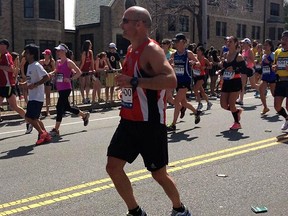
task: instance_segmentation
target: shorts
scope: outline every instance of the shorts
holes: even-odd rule
[[[193,79],[195,84],[198,82],[196,81],[200,81],[203,80],[205,83],[205,75],[201,76],[194,76]]]
[[[249,77],[252,77],[254,74],[254,67],[253,69],[249,68],[245,68],[247,69],[245,71],[241,71],[241,74],[246,74],[248,78]]]
[[[288,97],[288,81],[279,81],[277,82],[276,83],[275,91],[274,93],[274,97],[278,96],[281,97]]]
[[[0,87],[0,97],[6,98],[10,98],[12,95],[12,94],[16,95],[16,91],[15,86],[7,86],[3,87]]]
[[[191,83],[189,82],[185,83],[177,83],[176,91],[180,90],[178,89],[187,88],[189,90],[191,90]]]
[[[52,86],[52,84],[51,80],[49,80],[43,84],[46,86]]]
[[[135,122],[127,120],[121,119],[119,124],[113,136],[107,151],[107,156],[115,157],[131,163],[136,159],[139,154],[141,155],[144,161],[145,167],[150,171],[155,171],[160,169],[168,164],[168,151],[167,130],[165,124],[152,124],[148,122]]]
[[[107,75],[106,71],[100,71],[100,75],[99,79],[102,86],[106,86],[106,73]]]
[[[27,106],[27,110],[25,116],[32,119],[39,119],[43,105],[43,102],[38,102],[40,101],[31,100],[33,101],[28,101]]]
[[[242,85],[241,78],[237,78],[229,80],[224,80],[222,85],[221,92],[227,92],[225,93],[233,92],[237,92],[242,90]]]

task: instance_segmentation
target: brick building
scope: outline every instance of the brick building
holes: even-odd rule
[[[10,50],[21,53],[25,45],[29,43],[34,43],[40,46],[41,51],[47,48],[53,49],[60,41],[64,41],[65,32],[64,31],[64,0],[19,0],[15,1],[11,0],[0,0],[0,38],[7,38],[11,44]]]
[[[284,21],[283,0],[262,0],[258,1],[248,0],[207,0],[207,25],[202,24],[202,28],[207,28],[207,47],[214,46],[219,49],[223,43],[223,38],[228,35],[233,35],[241,39],[246,37],[263,42],[264,39],[269,38],[273,40],[275,45],[279,42],[281,34],[284,29]],[[76,0],[76,25],[77,49],[81,50],[81,45],[85,39],[90,39],[94,45],[94,52],[99,52],[106,49],[108,44],[112,41],[116,43],[121,54],[125,54],[125,50],[129,43],[121,37],[122,31],[119,25],[124,9],[124,0],[104,0],[95,2],[90,0]],[[191,42],[199,42],[198,36],[197,19],[194,15],[199,13],[198,0],[156,0],[152,1],[144,0],[136,0],[137,5],[143,6],[149,10],[153,19],[153,25],[150,36],[158,40],[165,38],[172,38],[177,32],[183,32]]]

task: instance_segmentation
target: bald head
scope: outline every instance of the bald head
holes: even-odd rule
[[[151,28],[152,23],[152,19],[150,14],[147,9],[144,8],[139,6],[135,6],[128,8],[125,12],[125,13],[130,15],[133,19],[141,21],[143,21],[143,22],[147,28]]]

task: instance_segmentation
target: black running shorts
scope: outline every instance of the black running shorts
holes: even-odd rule
[[[167,134],[167,130],[165,124],[153,124],[146,122],[135,122],[122,119],[115,132],[108,148],[107,156],[115,157],[131,163],[136,159],[139,154],[141,155],[144,161],[145,167],[150,171],[155,171],[160,169],[168,164],[168,157]]]

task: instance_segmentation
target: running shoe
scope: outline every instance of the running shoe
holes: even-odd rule
[[[210,110],[213,104],[210,102],[208,102],[207,105],[207,110]]]
[[[38,140],[36,141],[36,145],[40,145],[46,142],[47,136],[49,136],[49,135],[46,131],[42,131],[44,132],[38,136]]]
[[[241,124],[236,122],[235,122],[234,123],[230,128],[230,130],[236,130],[241,129]]]
[[[281,126],[281,130],[287,130],[288,128],[288,120],[285,120],[284,124]]]
[[[200,102],[199,104],[198,102],[197,110],[201,110],[203,108],[203,104]]]
[[[86,112],[85,115],[84,119],[83,117],[84,126],[87,126],[89,122],[90,113],[88,112]]]
[[[58,130],[54,128],[48,133],[53,137],[60,136],[59,130]]]
[[[185,115],[185,113],[186,109],[183,105],[180,111],[180,119],[182,119]]]
[[[177,212],[177,211],[173,209],[171,215],[172,216],[192,216],[190,212],[186,206],[184,206],[185,210],[184,212]]]
[[[26,130],[25,134],[30,134],[32,132],[33,128],[32,124],[28,123],[26,123]]]
[[[171,124],[165,128],[167,128],[167,131],[176,131],[176,125],[175,124]]]
[[[238,115],[237,113],[238,117],[238,121],[240,122],[241,118],[241,116],[243,109],[239,108],[241,109],[238,109]]]
[[[201,119],[200,116],[202,113],[202,112],[198,110],[195,115],[195,119],[194,123],[197,124],[199,123]]]
[[[237,99],[236,104],[243,106],[243,101],[238,100]]]
[[[47,136],[45,138],[45,142],[50,142],[52,139],[51,135],[48,133],[47,132]]]
[[[259,91],[256,91],[254,95],[255,98],[260,98],[260,94]]]
[[[270,109],[268,108],[263,108],[262,113],[261,111],[261,115],[265,115],[266,113],[270,111]]]
[[[141,208],[138,208],[142,211],[138,213],[137,211],[137,215],[130,214],[129,212],[125,215],[128,216],[147,216],[146,212]],[[138,211],[139,211],[139,210],[138,209]]]

